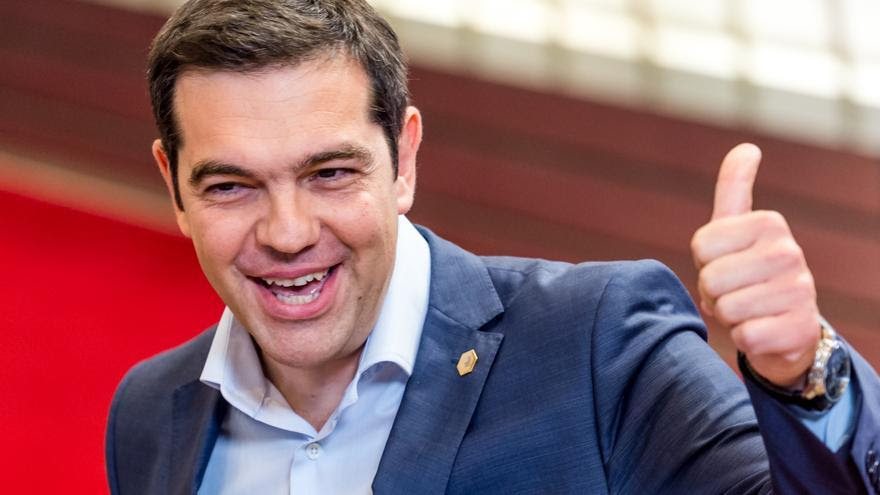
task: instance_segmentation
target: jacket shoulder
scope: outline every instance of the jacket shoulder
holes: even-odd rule
[[[216,324],[190,340],[176,347],[164,351],[133,366],[126,374],[119,389],[127,388],[129,393],[133,392],[132,388],[145,392],[151,388],[158,388],[162,390],[172,390],[199,377],[204,364],[216,330]]]
[[[482,257],[502,301],[513,302],[525,295],[531,298],[537,295],[549,297],[559,302],[581,306],[585,300],[601,298],[609,288],[609,283],[613,281],[612,287],[624,287],[629,289],[630,294],[659,289],[671,288],[685,292],[680,282],[670,269],[657,260],[614,261],[606,262],[587,262],[576,264],[538,259],[507,257]],[[612,298],[620,294],[611,293]]]
[[[168,472],[167,463],[160,453],[168,453],[170,448],[171,424],[174,391],[183,385],[198,380],[215,332],[215,325],[185,343],[139,363],[129,370],[117,388],[110,407],[105,440],[105,453],[108,482],[111,493],[118,493],[135,485],[144,493],[152,493],[160,486],[164,486]]]
[[[111,404],[109,421],[112,428],[118,421],[126,425],[128,418],[156,418],[170,412],[170,399],[176,389],[183,385],[198,380],[216,330],[216,324],[188,341],[174,348],[164,351],[133,366],[126,374],[118,386]]]
[[[574,264],[533,259],[492,257],[483,259],[504,308],[504,315],[492,329],[503,332],[508,338],[523,339],[524,345],[534,345],[536,339],[548,344],[551,338],[566,350],[595,358],[590,365],[605,363],[605,358],[625,353],[632,355],[632,343],[639,343],[639,349],[647,350],[670,333],[683,329],[693,330],[699,340],[705,338],[705,328],[687,292],[676,276],[663,264],[654,260],[593,262]]]

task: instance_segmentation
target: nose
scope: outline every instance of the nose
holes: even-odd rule
[[[312,204],[307,194],[277,194],[269,198],[269,208],[264,218],[257,224],[256,233],[256,239],[259,244],[280,253],[289,254],[295,254],[317,243],[320,233],[320,223]]]

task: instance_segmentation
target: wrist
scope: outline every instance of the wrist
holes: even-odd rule
[[[842,397],[849,382],[851,365],[848,351],[844,342],[837,337],[836,333],[827,321],[821,318],[821,330],[822,334],[813,357],[812,362],[808,369],[789,384],[781,385],[769,381],[753,369],[743,353],[738,353],[738,363],[743,376],[757,385],[767,393],[782,402],[797,405],[806,409],[822,411],[829,409]]]

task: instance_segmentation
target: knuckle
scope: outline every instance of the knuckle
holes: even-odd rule
[[[698,285],[701,293],[713,299],[717,298],[721,294],[718,294],[717,287],[712,271],[709,267],[701,269],[698,276]]]
[[[817,294],[813,278],[811,274],[807,271],[798,275],[794,280],[794,286],[795,296],[800,300],[815,300]]]
[[[760,210],[755,213],[757,213],[763,228],[769,230],[776,232],[788,230],[788,225],[784,216],[776,210]]]
[[[796,259],[799,264],[805,264],[805,258],[803,250],[799,244],[795,241],[793,237],[787,236],[785,243],[786,249],[790,256]]]
[[[805,266],[803,252],[799,245],[790,237],[786,237],[773,243],[769,251],[769,256],[772,263],[782,269],[793,269]]]
[[[726,296],[723,296],[716,301],[714,307],[714,316],[723,326],[731,326],[737,321],[737,308],[734,302],[732,302],[730,297]]]
[[[690,244],[690,249],[695,261],[700,265],[703,265],[709,261],[708,257],[709,255],[705,238],[705,226],[697,230],[691,239]]]
[[[731,334],[731,336],[737,348],[743,352],[747,353],[754,348],[757,340],[756,329],[753,323],[747,321],[737,326]]]
[[[699,232],[691,238],[690,245],[690,249],[694,259],[694,260],[701,264],[703,260],[703,247],[701,242],[699,241],[698,236]]]

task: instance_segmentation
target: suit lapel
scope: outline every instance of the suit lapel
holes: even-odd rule
[[[444,493],[458,449],[480,396],[503,336],[498,333],[479,331],[481,327],[501,313],[503,308],[485,266],[479,258],[423,230],[431,249],[431,285],[428,310],[416,362],[383,454],[373,486],[375,493]],[[479,357],[472,373],[460,376],[456,368],[461,355],[472,348]]]
[[[198,381],[193,381],[176,389],[173,396],[172,429],[172,445],[170,459],[169,494],[195,494],[205,472],[208,460],[218,436],[220,427],[225,410],[225,401],[219,400],[220,392]]]

